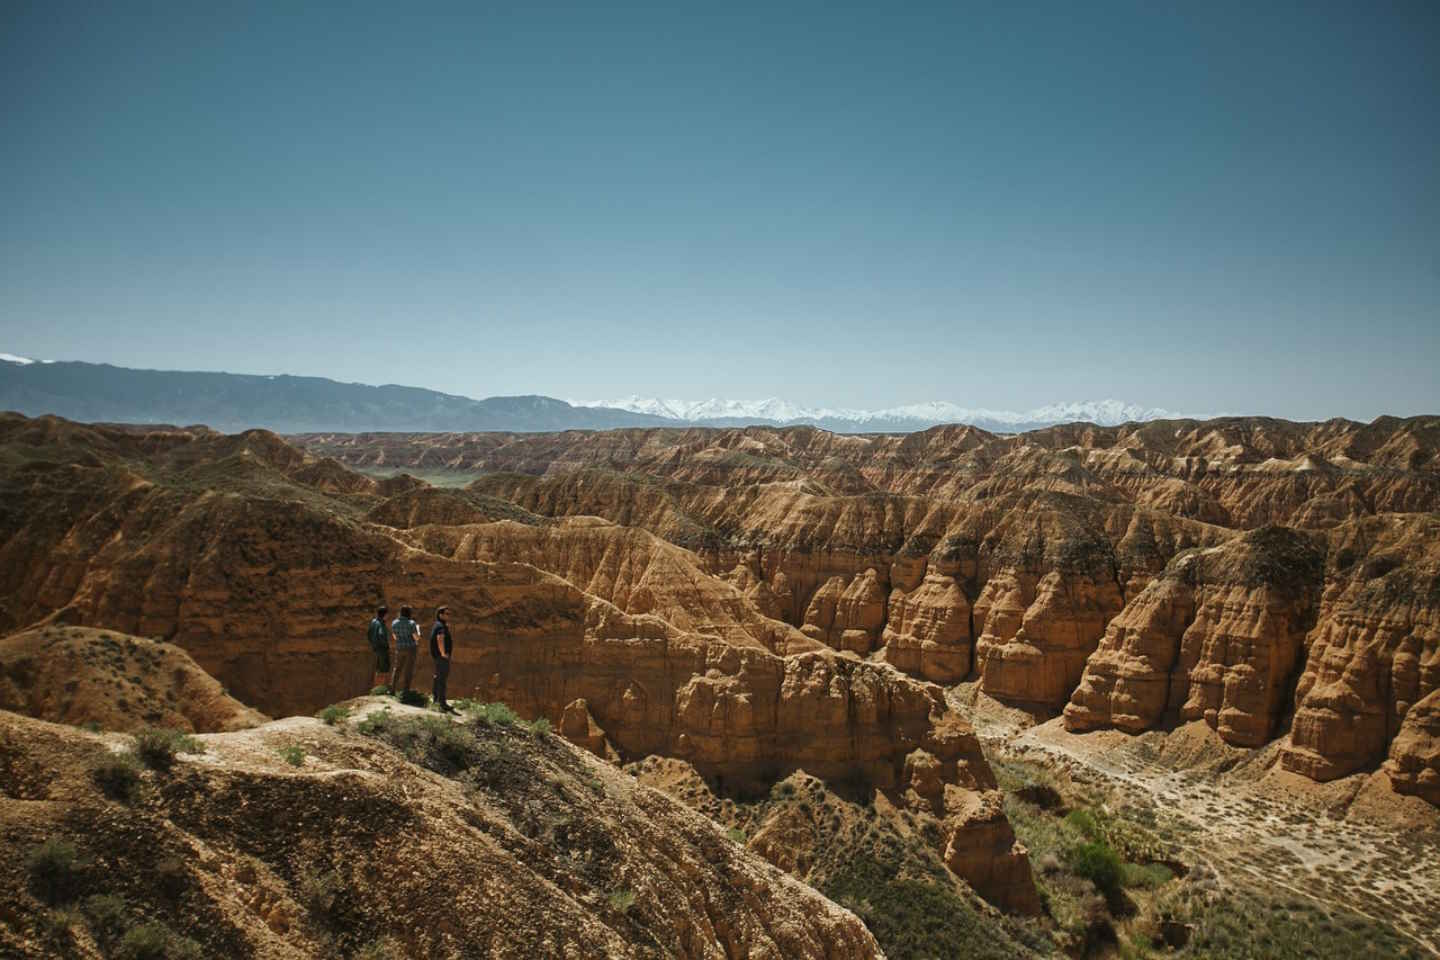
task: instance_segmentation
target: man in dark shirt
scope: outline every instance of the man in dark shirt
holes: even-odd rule
[[[435,704],[444,713],[455,713],[454,709],[449,705],[446,696],[446,688],[453,650],[451,634],[448,624],[448,609],[444,606],[439,606],[436,611],[435,620],[429,635],[430,652],[434,662],[434,675],[433,698]]]
[[[369,625],[367,638],[371,651],[374,665],[373,669],[372,688],[383,687],[389,690],[390,672],[391,668],[389,635],[384,619],[389,609],[382,604]]]

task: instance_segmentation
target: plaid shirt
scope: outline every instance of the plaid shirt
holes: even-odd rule
[[[418,626],[414,620],[406,618],[398,618],[391,623],[391,629],[395,636],[397,650],[416,649],[418,645]]]

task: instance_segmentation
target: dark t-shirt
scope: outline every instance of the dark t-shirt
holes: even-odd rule
[[[367,638],[371,649],[377,651],[383,648],[388,650],[389,646],[388,636],[384,623],[377,617],[370,622]]]
[[[445,648],[447,655],[453,656],[453,641],[449,626],[437,620],[433,625],[430,634],[430,651],[432,658],[439,658],[440,652],[439,636],[443,633],[445,640]]]

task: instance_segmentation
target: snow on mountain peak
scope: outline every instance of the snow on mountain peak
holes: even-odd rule
[[[29,365],[36,362],[32,359],[7,353],[0,352],[0,361],[12,363],[20,365]]]
[[[610,408],[686,422],[745,421],[771,424],[816,423],[831,429],[859,429],[914,430],[945,423],[967,423],[998,430],[1036,428],[1053,424],[1082,421],[1108,426],[1134,421],[1192,418],[1188,415],[1159,408],[1148,408],[1114,399],[1059,402],[1026,411],[968,408],[944,401],[931,401],[875,410],[818,408],[806,407],[777,398],[749,401],[714,398],[695,401],[649,398],[633,395],[613,401],[570,401],[575,406]]]

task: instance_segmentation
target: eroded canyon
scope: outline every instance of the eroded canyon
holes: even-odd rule
[[[458,640],[451,692],[509,703],[523,718],[545,717],[571,741],[746,834],[751,851],[836,897],[849,887],[819,869],[814,837],[847,837],[878,808],[912,865],[980,895],[973,907],[1014,950],[1044,953],[1056,909],[1006,811],[1013,802],[955,692],[962,690],[1060,737],[1157,736],[1203,724],[1221,749],[1259,757],[1273,774],[1385,794],[1414,829],[1435,830],[1440,778],[1440,419],[1302,424],[1260,419],[1158,422],[1112,428],[1077,425],[1006,437],[954,426],[903,436],[839,436],[814,429],[644,430],[534,434],[223,435],[201,428],[120,428],[7,415],[0,419],[0,624],[7,633],[44,625],[101,628],[173,643],[240,703],[273,716],[312,712],[369,688],[362,627],[377,602],[449,605]],[[786,783],[832,813],[820,830],[775,792]],[[1435,930],[1407,920],[1402,931],[1433,951]]]

